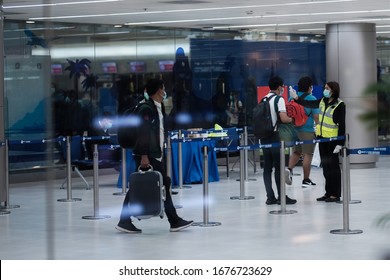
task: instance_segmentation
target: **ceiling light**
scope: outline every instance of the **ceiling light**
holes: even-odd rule
[[[75,15],[52,17],[44,17],[30,18],[36,20],[45,20],[60,19],[83,18],[99,17],[112,16],[136,15],[151,14],[178,13],[190,12],[190,13],[202,11],[228,10],[234,9],[236,10],[240,9],[263,8],[267,7],[294,6],[300,5],[327,4],[332,3],[353,2],[358,0],[324,0],[326,1],[304,2],[298,2],[278,4],[270,4],[246,6],[232,6],[224,7],[206,8],[188,9],[166,10],[154,11],[150,11],[145,9],[141,12],[114,13],[108,14],[101,14],[79,15]],[[110,0],[113,1],[123,1],[121,0]]]
[[[38,4],[20,5],[16,5],[10,6],[4,5],[3,8],[6,9],[11,9],[26,8],[45,7],[56,6],[71,5],[75,5],[94,4],[98,3],[115,2],[120,2],[124,0],[89,0],[88,1],[84,1],[64,2],[54,3],[48,4],[50,3],[44,4]]]

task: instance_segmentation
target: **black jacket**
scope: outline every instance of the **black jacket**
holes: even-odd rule
[[[140,107],[139,112],[142,122],[137,132],[137,140],[133,152],[136,155],[148,155],[148,157],[156,158],[160,158],[162,155],[162,151],[160,145],[160,123],[157,108],[152,99],[149,99]],[[165,105],[161,104],[162,108],[162,112],[165,119],[165,111],[164,106]]]

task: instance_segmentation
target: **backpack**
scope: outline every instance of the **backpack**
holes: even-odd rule
[[[275,127],[272,122],[271,110],[270,105],[270,100],[274,95],[268,96],[270,97],[265,97],[257,104],[253,110],[253,130],[255,137],[262,139],[262,138],[266,138],[271,137],[274,133]],[[280,97],[276,95],[274,100],[275,104],[275,109]]]
[[[137,140],[137,133],[138,127],[142,124],[142,120],[139,114],[141,107],[146,106],[151,107],[145,100],[141,100],[137,105],[127,109],[124,111],[118,122],[118,129],[117,133],[118,141],[119,145],[123,148],[127,148],[132,149],[135,147]]]
[[[299,104],[293,99],[289,101],[288,101],[286,105],[286,111],[288,116],[294,119],[294,125],[297,127],[303,126],[306,122],[308,119],[308,115],[306,115],[305,111],[303,106]],[[300,97],[304,99],[304,98],[310,94],[306,93],[305,93]]]

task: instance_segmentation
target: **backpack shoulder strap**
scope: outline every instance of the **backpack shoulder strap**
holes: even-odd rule
[[[278,111],[278,103],[281,97],[279,95],[275,95],[274,104],[275,111],[277,118],[274,128],[281,122],[280,117]]]

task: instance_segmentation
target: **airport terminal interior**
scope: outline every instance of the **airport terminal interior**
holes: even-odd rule
[[[390,2],[381,0],[299,0],[233,1],[227,0],[189,1],[123,0],[36,0],[26,1],[0,0],[0,30],[1,34],[0,63],[4,68],[0,75],[0,142],[0,260],[117,260],[132,259],[203,260],[207,259],[312,260],[375,260],[390,259],[390,160],[389,156],[390,118]],[[350,189],[350,198],[340,203],[316,202],[324,193],[325,178],[320,163],[312,165],[310,178],[317,186],[302,187],[302,161],[295,167],[292,185],[286,185],[286,195],[299,201],[293,205],[266,205],[262,149],[245,147],[245,163],[241,164],[238,148],[228,151],[222,149],[259,144],[253,135],[253,108],[269,91],[268,80],[277,75],[284,79],[286,102],[289,85],[296,89],[299,78],[307,76],[313,81],[312,95],[317,99],[322,98],[325,84],[330,80],[337,81],[341,86],[340,97],[346,104],[346,127],[349,147],[362,149],[351,156],[350,171],[342,170]],[[144,98],[144,85],[151,78],[163,79],[165,87],[166,132],[183,132],[187,139],[180,158],[178,142],[166,138],[166,153],[171,149],[170,165],[174,194],[172,198],[180,216],[197,224],[179,232],[170,232],[167,217],[133,221],[142,234],[127,234],[116,230],[125,191],[121,188],[123,151],[119,145],[117,134],[126,111]],[[204,185],[202,145],[208,145],[209,183]],[[95,143],[101,161],[93,168]],[[284,151],[287,161],[292,152],[289,146]],[[224,132],[222,142],[215,140]],[[134,162],[126,160],[127,168]]]
[[[67,189],[61,189],[63,178],[50,181],[34,181],[11,184],[9,204],[21,206],[10,210],[11,214],[0,216],[0,258],[12,260],[38,259],[81,260],[152,260],[156,259],[177,260],[227,260],[231,259],[250,260],[371,260],[388,259],[390,254],[389,225],[389,206],[390,157],[380,155],[376,168],[351,170],[351,203],[349,207],[349,227],[344,228],[343,204],[320,202],[315,200],[324,194],[324,181],[321,168],[312,168],[312,180],[318,185],[310,188],[301,188],[302,167],[295,167],[292,185],[286,187],[286,195],[299,201],[294,205],[286,205],[286,211],[295,210],[294,214],[273,214],[269,212],[281,210],[281,205],[267,205],[262,173],[257,161],[257,173],[250,165],[244,191],[240,191],[239,169],[237,164],[226,178],[226,166],[220,166],[220,182],[209,182],[209,201],[208,216],[204,214],[203,184],[184,185],[172,199],[180,216],[205,226],[192,226],[180,232],[170,232],[168,220],[157,217],[141,221],[135,220],[134,224],[142,230],[142,234],[127,234],[116,230],[123,199],[123,195],[112,195],[122,191],[117,186],[118,172],[110,168],[99,176],[99,209],[95,214],[93,189],[86,190],[84,182],[76,175],[72,181],[72,198],[78,198],[82,201],[60,202],[56,200],[67,198]],[[352,233],[332,235],[331,230],[350,229]],[[87,216],[109,217],[95,220],[83,219]],[[86,178],[92,185],[92,175]],[[254,199],[242,199],[251,195]],[[353,233],[359,229],[363,233]],[[242,197],[235,200],[230,197]]]

